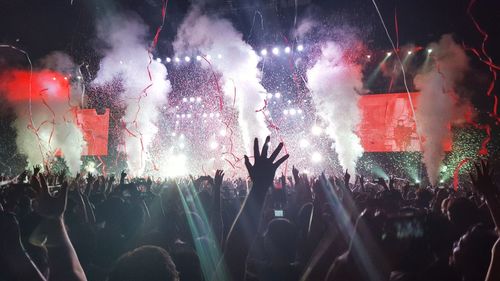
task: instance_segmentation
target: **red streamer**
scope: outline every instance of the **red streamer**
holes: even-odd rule
[[[460,170],[464,164],[466,164],[469,160],[470,162],[470,158],[466,158],[459,162],[459,163],[455,169],[454,171],[453,178],[454,176],[453,182],[454,190],[456,191],[458,190],[459,178],[458,179]]]

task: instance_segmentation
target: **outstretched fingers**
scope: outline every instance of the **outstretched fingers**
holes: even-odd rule
[[[281,151],[283,147],[284,144],[281,142],[280,142],[276,149],[274,151],[269,158],[273,163],[274,161],[277,157]]]
[[[260,158],[259,144],[258,139],[259,138],[255,138],[254,141],[254,148],[253,146],[254,152],[254,159],[256,160]]]
[[[270,140],[270,136],[267,136],[265,140],[265,142],[262,149],[262,154],[260,155],[264,158],[267,158],[269,145]]]
[[[276,169],[284,162],[289,158],[289,155],[287,154],[285,155],[278,160],[277,162],[273,164],[275,169]]]

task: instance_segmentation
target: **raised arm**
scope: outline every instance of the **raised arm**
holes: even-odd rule
[[[221,188],[224,176],[224,172],[221,170],[217,170],[214,178],[213,183],[212,197],[213,199],[211,211],[212,212],[210,217],[212,228],[216,238],[219,245],[222,245],[223,235],[223,224],[221,212],[221,199],[220,201],[221,194],[220,190]]]
[[[43,217],[42,226],[47,238],[45,246],[47,247],[49,260],[50,274],[50,280],[59,281],[83,281],[87,279],[78,259],[77,255],[69,238],[65,227],[63,218],[67,203],[68,189],[68,183],[64,181],[62,187],[59,191],[56,197],[52,196],[49,192],[45,178],[40,174],[39,187],[40,191],[37,198],[38,205],[37,212]]]
[[[19,227],[17,219],[13,214],[5,212],[0,204],[0,225],[1,229],[0,240],[0,258],[5,264],[6,268],[1,269],[4,271],[8,270],[10,274],[9,275],[15,280],[22,280],[45,281],[44,277],[38,269],[24,249],[21,240]]]
[[[252,187],[243,203],[239,213],[234,221],[226,241],[222,260],[226,262],[228,274],[227,279],[236,281],[244,280],[246,259],[249,251],[250,246],[256,236],[266,193],[273,182],[277,168],[290,156],[286,155],[275,161],[283,147],[283,143],[280,143],[274,152],[268,158],[268,148],[270,137],[267,137],[261,152],[259,148],[258,138],[254,139],[254,165],[251,164],[249,158],[245,154],[245,164],[252,182]],[[216,280],[222,280],[220,274]]]

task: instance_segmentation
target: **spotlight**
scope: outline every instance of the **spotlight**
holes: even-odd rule
[[[300,109],[298,109],[297,112],[298,114],[302,114],[302,110]]]
[[[171,62],[171,58],[169,57],[167,57],[166,60],[167,63],[170,63]]]
[[[221,59],[222,57],[221,53],[220,55],[219,53],[217,56],[218,59]]]
[[[288,110],[285,109],[283,112],[284,115],[288,115],[289,111],[288,113]]]
[[[388,57],[392,55],[392,52],[387,52],[387,55]]]
[[[188,56],[187,55],[184,59],[186,62],[190,62],[191,58]]]
[[[203,113],[202,117],[203,115],[203,118],[206,118],[208,116],[207,113]]]
[[[182,100],[183,102],[187,102],[188,100],[188,99],[184,97]]]
[[[200,61],[201,60],[201,56],[197,55],[196,58],[197,61]]]
[[[273,95],[270,93],[267,94],[267,99],[272,99]]]
[[[307,148],[310,144],[308,140],[306,139],[301,139],[299,142],[300,149],[301,148]]]
[[[200,103],[202,99],[200,97],[196,97],[196,102],[199,103]]]
[[[78,80],[82,79],[82,76],[78,76],[76,77]]]
[[[433,50],[431,49],[427,49],[427,53],[429,54],[432,53]]]
[[[182,114],[181,117],[182,118],[186,118],[186,114]]]
[[[285,47],[284,52],[287,54],[289,54],[291,50],[290,47],[286,46],[288,47]]]
[[[317,136],[321,134],[322,133],[322,129],[318,126],[314,125],[316,126],[313,126],[311,130],[312,134]]]
[[[291,116],[292,114],[292,116],[296,114],[297,113],[295,109],[290,109],[289,112]]]
[[[55,81],[56,79],[56,77],[52,77],[52,80]]]
[[[301,44],[297,46],[297,51],[301,52],[302,51],[304,50],[304,46]]]
[[[417,179],[416,178],[415,183],[419,184],[420,182],[421,181]]]
[[[209,146],[210,146],[210,149],[213,150],[217,149],[218,145],[218,143],[214,141],[212,141]]]
[[[272,50],[272,53],[275,55],[279,55],[279,48],[278,47],[274,47]]]
[[[321,154],[318,152],[314,152],[311,156],[311,162],[316,163],[317,163],[321,162],[323,158]]]
[[[408,51],[407,54],[410,55],[412,54],[412,51]]]
[[[207,60],[211,60],[211,55],[207,54],[205,57]]]
[[[371,58],[371,55],[367,55],[366,58],[369,59]]]
[[[440,183],[444,183],[444,180],[442,179],[441,178]]]
[[[220,136],[224,136],[222,137],[226,136],[227,133],[225,129],[224,129],[219,132]]]
[[[180,58],[176,57],[175,58],[175,62],[179,63],[180,62]]]
[[[187,118],[191,118],[193,116],[191,114],[187,114]]]
[[[212,114],[211,112],[209,115],[210,118],[213,118],[214,116],[213,112]]]
[[[262,54],[260,55],[266,56],[268,52],[267,53],[267,49],[262,49],[260,53]]]
[[[160,63],[162,62],[161,58],[156,58],[156,61]]]
[[[194,97],[190,97],[189,100],[191,103],[194,102],[195,102],[195,98]]]
[[[275,93],[274,97],[275,95],[275,98],[279,99],[281,96],[282,95],[278,92],[276,93]]]

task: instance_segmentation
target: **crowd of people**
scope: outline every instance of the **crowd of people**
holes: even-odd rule
[[[294,166],[292,176],[276,175],[277,168],[287,160],[288,155],[281,156],[282,144],[269,152],[269,136],[261,148],[255,138],[253,157],[244,157],[249,179],[227,179],[220,169],[212,176],[180,178],[158,181],[147,178],[131,178],[123,171],[119,179],[89,174],[72,177],[38,166],[15,177],[1,179],[0,193],[0,280],[122,281],[281,280],[319,280],[346,281],[369,280],[489,281],[500,280],[500,192],[494,183],[492,169],[486,161],[477,163],[471,175],[471,183],[458,189],[415,185],[394,178],[367,182],[363,176],[351,176],[347,170],[342,177],[302,174]]]

